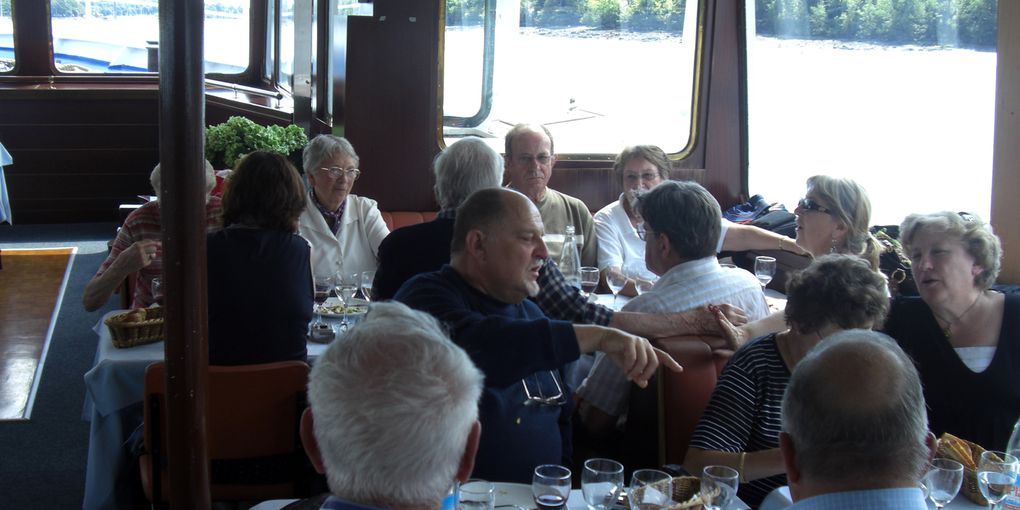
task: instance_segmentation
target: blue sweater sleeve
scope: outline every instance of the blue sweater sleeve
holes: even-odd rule
[[[538,307],[528,301],[514,305],[499,303],[473,290],[451,268],[447,267],[441,271],[417,276],[401,287],[394,298],[413,308],[428,312],[446,325],[454,342],[461,346],[484,373],[488,386],[505,386],[516,382],[528,375],[541,370],[556,370],[561,366],[578,358],[580,353],[572,325],[568,322],[551,320],[543,316]]]

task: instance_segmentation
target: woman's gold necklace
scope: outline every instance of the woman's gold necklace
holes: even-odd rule
[[[941,321],[946,323],[945,327],[941,328],[946,340],[950,340],[952,335],[952,326],[957,323],[958,323],[975,307],[977,303],[984,294],[982,290],[969,307],[952,321],[948,321],[937,314],[936,315]]]

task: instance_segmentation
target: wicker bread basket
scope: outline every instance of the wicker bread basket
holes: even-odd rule
[[[113,345],[118,348],[125,348],[162,341],[164,337],[163,307],[151,307],[153,308],[136,309],[109,317],[104,322],[110,331]]]
[[[693,476],[680,476],[673,478],[672,485],[673,489],[672,500],[677,503],[670,507],[669,510],[702,510],[703,508],[699,492],[700,488],[700,478]]]
[[[975,443],[959,438],[948,433],[944,433],[938,440],[937,457],[953,459],[961,463],[964,467],[964,474],[960,492],[974,503],[986,507],[988,506],[988,502],[983,496],[978,486],[976,471],[977,463],[985,449]]]

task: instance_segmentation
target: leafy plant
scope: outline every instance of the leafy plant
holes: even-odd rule
[[[207,127],[205,131],[205,157],[217,168],[229,167],[233,168],[239,158],[253,151],[260,150],[277,153],[286,156],[295,151],[301,149],[309,142],[303,129],[293,124],[285,127],[275,125],[264,127],[244,117],[232,116],[224,123]]]

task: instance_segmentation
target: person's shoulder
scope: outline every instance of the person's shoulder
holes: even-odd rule
[[[378,209],[378,203],[373,199],[367,197],[351,194],[348,197],[351,204],[363,211],[369,211],[373,209]]]
[[[456,274],[449,266],[445,266],[440,269],[435,271],[420,273],[410,278],[404,282],[394,296],[394,300],[402,301],[406,298],[413,296],[419,292],[437,288],[447,288],[453,290],[457,287],[457,281]]]
[[[595,222],[610,222],[614,213],[616,208],[620,207],[620,202],[618,200],[608,204],[602,208],[593,215]]]
[[[733,355],[731,361],[738,363],[747,363],[756,365],[762,361],[775,359],[779,356],[775,333],[772,333],[753,339],[737,350]]]
[[[442,245],[444,251],[448,251],[453,229],[453,221],[445,219],[434,219],[434,220],[412,225],[404,226],[390,232],[383,240],[380,249],[395,249],[399,247],[405,247],[409,250],[425,249],[438,243]],[[401,254],[401,256],[408,256],[410,252]]]

